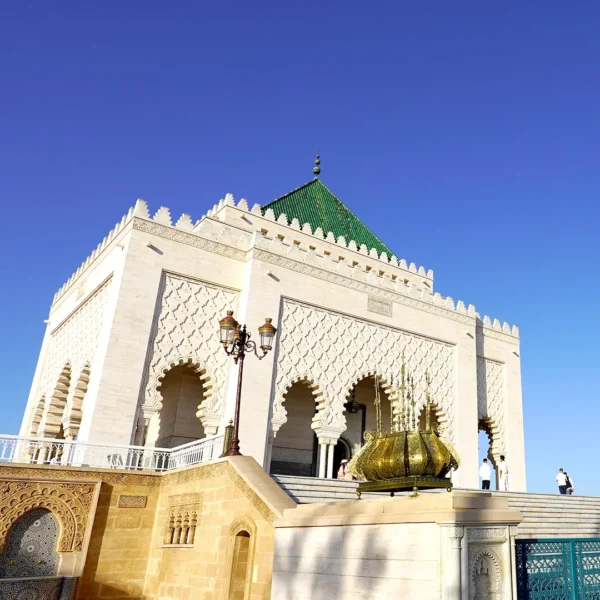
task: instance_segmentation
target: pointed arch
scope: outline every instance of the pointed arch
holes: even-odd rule
[[[9,532],[19,519],[32,510],[42,508],[50,511],[59,522],[60,528],[58,546],[59,552],[69,552],[81,550],[83,545],[83,524],[66,502],[56,495],[51,493],[46,493],[42,490],[38,493],[17,499],[2,516],[0,523],[0,553],[4,552]]]
[[[284,388],[284,391],[280,398],[275,398],[271,420],[271,429],[275,438],[278,431],[288,420],[287,410],[285,406],[285,402],[292,387],[299,383],[306,385],[311,392],[314,398],[316,406],[316,412],[313,418],[313,430],[316,422],[317,426],[320,420],[320,414],[325,408],[325,401],[321,393],[319,385],[310,375],[302,374],[290,378]]]
[[[215,419],[214,415],[209,414],[211,405],[213,398],[213,378],[206,367],[197,359],[191,356],[182,356],[163,362],[158,369],[158,373],[151,386],[151,397],[143,404],[148,404],[157,411],[161,410],[163,402],[161,390],[165,378],[173,368],[184,366],[196,374],[203,387],[203,396],[199,404],[196,415],[201,421],[204,428],[208,435],[215,434],[220,422],[220,418]]]
[[[226,596],[227,600],[236,600],[241,599],[250,600],[252,592],[252,577],[257,533],[257,529],[253,520],[247,516],[233,522],[230,529],[230,536],[228,552],[229,578],[228,588]]]
[[[275,474],[284,475],[315,476],[317,467],[317,433],[319,425],[320,407],[318,391],[318,387],[313,381],[306,377],[297,377],[286,387],[282,405],[284,412],[276,422],[272,419],[273,436],[271,442],[270,472]]]
[[[161,447],[172,447],[207,437],[207,431],[204,425],[204,416],[203,405],[207,396],[207,386],[210,379],[207,375],[206,370],[190,359],[186,360],[171,361],[169,368],[164,368],[157,387],[157,391],[160,397],[159,408],[153,417],[154,421],[152,429],[147,436],[147,440]]]
[[[496,470],[500,455],[504,452],[502,446],[502,438],[499,429],[490,417],[479,417],[478,431],[482,431],[487,435],[489,442],[489,447],[488,458]]]
[[[71,384],[71,365],[68,361],[61,371],[54,389],[51,395],[47,400],[41,427],[39,432],[46,437],[56,437],[61,430],[63,418]]]
[[[45,395],[42,395],[38,401],[33,411],[32,418],[29,435],[33,437],[37,436],[40,425],[44,412],[44,408],[46,401]]]
[[[442,408],[437,403],[430,403],[430,424],[432,429],[437,433],[439,437],[445,437],[448,425],[448,419]],[[418,416],[418,425],[421,430],[425,430],[426,422],[426,407],[422,406]]]
[[[67,436],[73,438],[78,434],[82,418],[82,414],[83,402],[88,389],[89,384],[91,367],[89,363],[87,363],[80,372],[75,384],[71,392],[70,406],[67,407],[68,413],[63,420],[63,427]]]

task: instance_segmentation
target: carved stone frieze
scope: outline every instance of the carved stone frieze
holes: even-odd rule
[[[286,392],[295,381],[305,380],[310,382],[314,394],[319,397],[319,411],[315,418],[319,427],[330,427],[345,430],[344,405],[353,386],[365,376],[376,373],[389,382],[392,376],[398,377],[403,353],[409,370],[414,375],[417,395],[417,411],[425,404],[425,375],[428,370],[431,380],[431,399],[443,412],[447,420],[445,434],[451,442],[454,438],[455,370],[455,355],[453,346],[385,326],[285,298],[283,303],[280,332],[278,336],[278,356],[274,389],[272,427],[275,432],[287,420],[284,400]]]
[[[468,541],[497,541],[501,542],[506,540],[506,528],[470,528],[468,531]]]
[[[154,320],[150,345],[145,370],[143,407],[158,410],[162,405],[162,398],[159,389],[163,376],[173,366],[185,363],[195,369],[204,382],[210,380],[211,386],[205,386],[204,399],[200,407],[203,424],[213,426],[219,424],[224,406],[228,370],[231,362],[222,350],[219,337],[218,321],[225,315],[227,310],[236,310],[238,302],[238,293],[230,289],[165,272],[160,289],[160,298]]]
[[[248,500],[267,522],[273,523],[276,517],[276,515],[269,507],[254,491],[227,461],[223,461],[215,464],[202,465],[196,468],[188,469],[170,474],[164,475],[162,479],[162,486],[169,486],[182,483],[188,483],[192,481],[210,479],[218,477],[227,477]]]
[[[9,478],[14,477],[44,480],[50,477],[54,480],[77,480],[94,484],[100,481],[111,484],[152,487],[160,487],[161,483],[161,474],[133,474],[116,470],[104,471],[93,471],[87,470],[79,471],[73,468],[63,469],[59,468],[51,469],[51,475],[48,474],[50,470],[46,468],[26,467],[7,465],[0,465],[0,478]]]
[[[168,226],[156,222],[135,218],[133,222],[133,229],[143,231],[147,233],[178,242],[204,250],[218,254],[240,261],[245,262],[246,258],[246,251],[212,240]]]
[[[344,287],[403,305],[457,321],[470,326],[475,326],[475,317],[437,305],[363,282],[314,266],[310,265],[261,249],[254,249],[254,257],[263,261]]]
[[[119,495],[118,506],[120,508],[145,508],[147,501],[147,496],[143,495]]]
[[[59,551],[64,552],[78,551],[82,550],[85,533],[90,515],[90,510],[97,484],[91,483],[57,482],[13,480],[0,480],[0,495],[2,502],[0,509],[0,553],[7,539],[7,533],[15,522],[24,514],[34,509],[43,508],[51,511],[61,524],[61,533],[59,541]]]

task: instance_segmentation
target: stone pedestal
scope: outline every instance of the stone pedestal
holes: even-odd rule
[[[342,600],[360,598],[378,599],[417,598],[421,600],[513,600],[510,527],[521,522],[521,512],[509,509],[506,498],[463,492],[431,492],[417,495],[314,505],[300,505],[294,509],[285,511],[283,519],[276,521],[275,554],[272,593],[272,600],[290,600],[294,598],[331,599]]]

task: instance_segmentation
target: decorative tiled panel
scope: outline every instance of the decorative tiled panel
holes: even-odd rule
[[[0,600],[73,600],[75,596],[75,591],[77,578],[51,578],[37,579],[29,579],[4,581],[0,580]]]
[[[58,523],[52,513],[44,509],[35,509],[22,516],[10,530],[4,553],[0,558],[0,578],[31,577],[52,576],[56,575],[58,556],[56,551],[59,531]]]

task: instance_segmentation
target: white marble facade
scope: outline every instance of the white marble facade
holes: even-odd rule
[[[478,315],[474,307],[433,291],[433,272],[344,239],[274,214],[228,196],[194,224],[187,214],[173,224],[168,208],[161,207],[152,218],[145,202],[140,199],[55,296],[20,435],[63,437],[95,442],[152,445],[164,437],[167,410],[175,423],[178,407],[165,408],[162,386],[176,366],[192,373],[200,382],[194,403],[204,436],[218,433],[233,416],[237,373],[219,345],[218,321],[229,308],[252,333],[270,316],[278,329],[274,350],[262,362],[248,357],[245,371],[240,429],[241,449],[269,469],[274,446],[278,457],[303,456],[305,461],[317,461],[319,473],[332,475],[332,455],[340,437],[351,436],[344,407],[355,385],[369,377],[379,377],[384,400],[394,400],[393,378],[398,375],[402,353],[417,382],[417,409],[423,405],[425,371],[432,376],[432,399],[445,437],[456,447],[462,459],[454,484],[465,488],[478,486],[478,429],[483,428],[490,434],[492,459],[506,453],[512,490],[525,490],[525,478],[519,340],[518,329]],[[289,425],[285,399],[298,384],[315,407],[304,409],[311,427]],[[178,398],[180,384],[169,380],[170,396]]]

